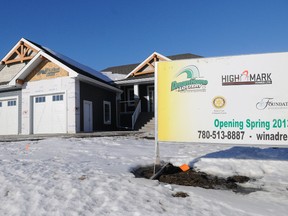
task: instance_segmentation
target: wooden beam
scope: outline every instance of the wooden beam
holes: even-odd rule
[[[155,66],[148,62],[147,64],[152,67],[155,68]]]
[[[43,56],[41,54],[40,58],[43,60],[48,60]]]
[[[7,65],[8,64],[20,62],[26,61],[29,60],[30,60],[34,57],[32,57],[28,56],[30,57],[19,58],[21,59],[16,58],[18,59],[7,60],[5,61]]]
[[[24,84],[24,80],[20,79],[16,79],[16,83],[22,85]]]
[[[31,51],[37,53],[37,51],[33,48],[27,44],[22,41],[19,44],[7,58],[5,59],[4,60],[6,64],[20,62],[22,63],[27,60],[31,60],[32,59],[34,55],[31,58],[31,55],[27,54]],[[15,58],[11,59],[14,54],[16,54],[20,57],[19,58]]]
[[[133,76],[137,76],[142,75],[154,73],[154,70],[146,70],[148,71],[138,72],[133,74]]]

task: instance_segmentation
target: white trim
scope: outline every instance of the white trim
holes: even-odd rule
[[[21,88],[17,86],[13,85],[2,85],[4,86],[0,86],[0,90],[9,90],[13,89],[18,90],[16,89],[21,90]]]
[[[0,101],[13,100],[14,99],[18,100],[19,96],[17,95],[13,96],[9,96],[3,97],[0,96]]]
[[[134,84],[133,88],[134,90],[134,99],[139,99],[139,85],[138,84]]]
[[[153,56],[155,55],[159,56],[164,59],[168,61],[172,60],[167,57],[163,55],[156,52],[153,52],[150,56],[143,61],[133,70],[124,78],[127,78],[131,76],[131,74],[132,74],[146,64],[147,60],[152,59]]]
[[[107,124],[111,125],[111,102],[109,101],[103,101],[103,121],[105,125],[109,125]],[[105,116],[106,112],[105,105],[108,105],[109,107],[109,119],[106,121],[105,117],[106,115]]]
[[[124,84],[142,84],[149,83],[153,82],[154,84],[154,77],[150,77],[148,78],[139,79],[123,80],[119,81],[115,81],[115,83],[119,85]]]

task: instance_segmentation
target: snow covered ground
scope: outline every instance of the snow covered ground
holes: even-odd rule
[[[286,216],[288,211],[288,149],[284,148],[235,147],[226,145],[181,144],[161,143],[160,150],[162,160],[169,161],[176,165],[187,163],[205,172],[221,176],[246,175],[256,180],[243,185],[249,187],[261,188],[263,190],[248,194],[237,194],[230,191],[210,190],[199,188],[161,184],[157,181],[135,178],[130,172],[131,168],[140,165],[147,165],[152,163],[154,159],[154,141],[129,136],[127,137],[68,138],[52,138],[36,141],[0,142],[0,215],[54,215],[105,215],[169,215],[173,216],[198,215],[225,215],[229,216],[240,215],[266,216],[264,215]],[[190,197],[182,198],[171,196],[179,191],[188,193]]]

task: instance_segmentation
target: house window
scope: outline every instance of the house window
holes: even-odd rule
[[[45,96],[40,96],[42,97],[36,97],[35,99],[35,103],[44,103],[46,100]]]
[[[53,95],[53,96],[52,100],[55,101],[63,101],[63,95],[62,94],[60,95]]]
[[[8,102],[8,106],[16,106],[16,100],[11,100],[9,101]]]
[[[105,100],[103,104],[104,118],[104,124],[111,124],[111,102],[106,101]]]

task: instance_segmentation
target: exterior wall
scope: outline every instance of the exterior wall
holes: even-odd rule
[[[76,114],[75,116],[76,110],[76,96],[75,79],[68,77],[62,77],[55,79],[51,79],[29,82],[25,82],[22,89],[22,134],[29,134],[33,133],[33,124],[32,126],[33,118],[33,100],[32,102],[34,96],[51,94],[60,93],[65,93],[67,104],[66,108],[67,116],[66,120],[67,122],[67,133],[76,133]]]
[[[9,82],[23,67],[27,64],[23,63],[16,63],[9,65],[5,65],[5,67],[1,70],[0,83],[4,83]]]
[[[14,91],[0,92],[0,101],[1,99],[1,98],[10,99],[17,98],[18,114],[18,132],[20,135],[21,131],[21,121],[22,105],[22,99],[21,90],[16,90]]]
[[[80,130],[84,132],[84,122],[83,103],[84,100],[93,102],[93,131],[97,131],[114,130],[116,129],[116,94],[117,93],[106,90],[103,89],[83,82],[80,82],[80,126],[81,124]],[[103,105],[104,101],[112,102],[111,103],[111,124],[104,124],[104,116]]]

